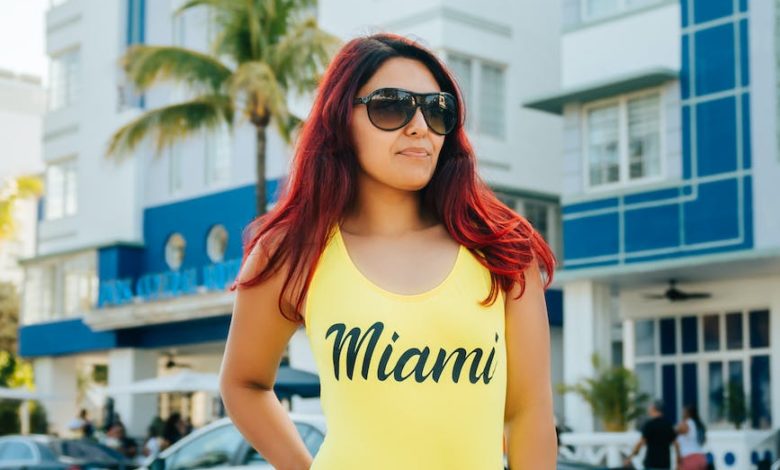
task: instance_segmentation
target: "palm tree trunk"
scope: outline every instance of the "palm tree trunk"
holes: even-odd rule
[[[257,215],[263,215],[266,211],[267,200],[266,199],[266,126],[256,126],[256,211]]]

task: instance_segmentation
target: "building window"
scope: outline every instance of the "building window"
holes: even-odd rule
[[[226,229],[223,225],[214,225],[209,231],[207,238],[207,254],[210,260],[214,263],[218,263],[224,261],[228,240],[228,233]]]
[[[63,264],[63,311],[65,316],[80,316],[85,312],[90,310],[97,304],[98,284],[95,256],[89,255],[66,260]]]
[[[506,70],[503,66],[486,62],[454,53],[448,53],[447,61],[459,84],[465,102],[466,114],[466,130],[500,139],[504,139],[506,135]],[[474,96],[479,98],[478,106],[474,106]]]
[[[626,12],[662,1],[663,0],[580,0],[581,4],[582,20],[583,22],[596,20]]]
[[[222,184],[228,182],[230,178],[231,162],[231,136],[229,126],[223,122],[216,131],[206,132],[206,158],[205,179],[207,187]]]
[[[656,179],[661,176],[662,136],[662,122],[660,96],[659,92],[652,93],[618,99],[586,106],[584,111],[585,127],[585,141],[584,150],[587,172],[587,187],[592,188],[612,187],[624,183]]]
[[[25,278],[23,300],[24,300],[22,322],[28,324],[49,320],[54,317],[54,301],[56,294],[56,265],[48,264],[46,265],[31,266],[26,269]]]
[[[550,237],[550,206],[545,203],[537,201],[525,200],[523,203],[523,213],[526,218],[549,244],[551,242]]]
[[[181,268],[185,256],[186,242],[182,235],[178,233],[173,233],[168,239],[165,246],[165,259],[168,266],[171,270],[175,271]]]
[[[471,116],[472,106],[471,99],[473,86],[472,71],[472,63],[471,59],[460,55],[450,54],[448,57],[448,65],[454,74],[463,95],[463,100],[465,101],[466,117],[465,126],[468,131],[473,129]]]
[[[29,266],[25,271],[25,280],[23,297],[24,301],[22,309],[24,324],[34,323],[67,317],[80,316],[86,311],[91,310],[97,302],[98,286],[97,267],[97,260],[95,251],[91,251],[56,260]]]
[[[685,403],[695,403],[714,429],[731,427],[728,418],[728,405],[735,400],[742,400],[748,411],[745,425],[754,429],[770,429],[772,425],[772,407],[770,365],[771,340],[770,335],[771,312],[766,309],[745,310],[640,320],[634,321],[635,368],[642,390],[667,402],[667,412],[676,415]]]
[[[174,9],[172,16],[172,45],[179,47],[185,47],[186,42],[187,20],[187,11],[181,12],[177,14]]]
[[[478,133],[488,135],[501,139],[505,138],[505,97],[504,68],[493,65],[487,64],[481,64],[480,95],[480,103],[478,115],[479,121]]]
[[[79,87],[80,61],[80,53],[79,49],[73,49],[54,56],[51,61],[50,78],[49,103],[49,109],[52,111],[67,107],[75,103],[78,99]]]
[[[45,214],[47,220],[53,220],[58,219],[76,214],[77,210],[77,196],[78,196],[76,163],[75,158],[67,161],[55,163],[48,165],[46,172],[45,202],[46,206]]]

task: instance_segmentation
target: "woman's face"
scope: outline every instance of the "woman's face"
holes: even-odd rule
[[[360,177],[369,179],[380,184],[404,191],[418,191],[427,185],[435,170],[444,137],[431,131],[428,127],[419,108],[412,119],[406,126],[394,131],[384,131],[374,126],[369,119],[365,105],[358,103],[353,111],[350,126],[351,134],[361,172]],[[433,75],[423,63],[412,59],[402,58],[392,58],[384,62],[364,86],[358,90],[358,96],[363,97],[380,88],[399,88],[417,93],[428,93],[441,91]]]

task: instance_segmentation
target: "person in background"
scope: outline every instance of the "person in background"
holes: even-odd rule
[[[152,420],[147,430],[148,434],[143,446],[142,451],[143,457],[150,457],[153,459],[158,456],[160,451],[164,449],[165,442],[162,436],[162,434],[164,423],[159,416],[155,416]]]
[[[172,412],[169,416],[165,423],[162,434],[162,437],[165,442],[165,447],[172,445],[179,440],[185,435],[185,424],[180,413],[176,412]]]
[[[94,426],[88,417],[88,413],[86,409],[82,408],[77,417],[72,420],[68,425],[68,429],[79,435],[77,437],[89,438],[93,438],[94,434]]]
[[[703,446],[706,440],[706,428],[700,418],[696,406],[692,404],[684,405],[683,412],[683,418],[675,429],[678,435],[677,440],[679,448],[679,470],[706,470],[707,466],[707,459]]]
[[[631,459],[638,455],[643,445],[648,447],[642,464],[646,470],[671,470],[670,446],[674,446],[679,461],[680,450],[676,440],[676,433],[672,424],[663,415],[664,403],[660,400],[655,400],[648,407],[648,415],[650,419],[644,424],[641,430],[642,436],[635,446],[631,454],[624,460],[624,466],[632,467]]]
[[[106,434],[106,438],[104,444],[116,450],[129,459],[134,459],[138,454],[138,446],[134,439],[127,436],[125,426],[120,422],[115,422]]]

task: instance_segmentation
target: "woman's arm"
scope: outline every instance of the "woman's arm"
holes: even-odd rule
[[[280,361],[287,343],[299,326],[284,318],[279,311],[278,300],[286,271],[281,269],[269,279],[255,286],[237,290],[220,376],[220,390],[227,412],[237,427],[248,441],[275,468],[281,470],[302,470],[311,468],[312,459],[289,416],[273,391],[273,386]],[[262,251],[257,248],[250,255],[238,278],[242,280],[247,279],[265,265],[267,258],[258,254]]]
[[[505,320],[506,324],[507,371],[507,387],[505,411],[505,429],[508,445],[509,469],[514,470],[554,470],[556,465],[557,447],[553,413],[550,362],[550,348],[549,327],[542,280],[538,265],[535,261],[525,272],[526,290],[520,299],[514,299],[520,291],[517,284],[506,296]]]

